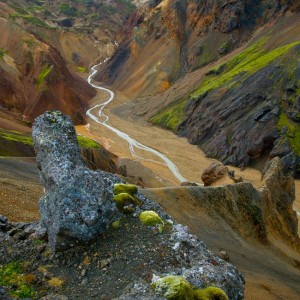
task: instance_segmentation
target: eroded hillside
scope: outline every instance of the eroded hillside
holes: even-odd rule
[[[190,142],[201,146],[208,156],[220,159],[226,163],[242,167],[261,160],[278,155],[283,158],[286,169],[294,173],[299,170],[300,141],[299,110],[299,44],[300,40],[299,7],[298,1],[191,1],[149,1],[147,5],[140,8],[128,23],[126,38],[98,78],[104,80],[131,97],[139,97],[133,110],[136,115],[143,115],[155,124],[171,129],[188,138]]]
[[[123,23],[135,7],[130,1],[116,1],[112,2],[100,1],[20,1],[9,0],[0,2],[0,72],[1,81],[0,98],[0,104],[6,110],[20,115],[20,119],[31,121],[38,115],[49,109],[59,109],[70,115],[76,123],[83,123],[88,100],[95,96],[95,92],[81,77],[88,69],[91,63],[104,59],[113,52],[117,44],[118,34]]]

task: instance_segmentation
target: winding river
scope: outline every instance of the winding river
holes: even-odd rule
[[[97,85],[91,82],[93,78],[97,72],[97,67],[103,63],[103,62],[100,63],[92,67],[92,71],[87,80],[90,85],[99,90],[104,91],[108,93],[109,97],[105,102],[96,105],[89,109],[86,113],[87,116],[97,123],[104,126],[116,134],[121,138],[127,141],[130,153],[134,157],[140,159],[145,159],[136,154],[135,149],[139,149],[151,153],[160,158],[169,169],[172,173],[180,182],[184,182],[189,181],[182,176],[179,170],[175,164],[164,154],[154,149],[139,142],[120,130],[114,127],[109,124],[109,118],[103,111],[106,106],[111,102],[112,102],[115,96],[114,92],[106,88]],[[158,163],[160,162],[154,161]]]

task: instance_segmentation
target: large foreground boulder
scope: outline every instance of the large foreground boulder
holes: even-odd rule
[[[40,200],[39,205],[42,223],[46,228],[48,233],[49,243],[53,250],[63,250],[71,247],[79,243],[87,242],[95,238],[99,233],[104,232],[111,223],[119,218],[119,213],[112,199],[113,184],[121,180],[116,177],[108,173],[99,171],[95,172],[85,167],[80,155],[80,151],[77,140],[73,124],[70,118],[57,111],[47,112],[37,118],[34,124],[32,132],[37,161],[40,171],[41,179],[45,187],[45,194]]]

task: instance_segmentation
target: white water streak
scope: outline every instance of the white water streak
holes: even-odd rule
[[[143,159],[143,158],[138,156],[135,152],[135,148],[143,150],[151,153],[162,159],[173,174],[180,182],[188,181],[181,174],[178,169],[176,165],[165,155],[158,151],[152,148],[142,144],[132,138],[127,134],[113,127],[108,123],[109,117],[103,113],[104,108],[113,100],[115,96],[114,92],[106,88],[95,85],[92,81],[93,76],[97,73],[97,66],[102,65],[102,61],[101,63],[92,67],[92,71],[87,80],[90,85],[99,90],[105,91],[109,94],[109,98],[103,103],[96,105],[88,110],[86,113],[86,115],[99,124],[100,124],[112,131],[120,137],[128,142],[128,145],[131,155],[136,158]],[[98,111],[98,117],[91,112],[96,109],[100,109]],[[104,62],[108,59],[107,58]]]

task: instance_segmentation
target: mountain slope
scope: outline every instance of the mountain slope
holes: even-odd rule
[[[112,54],[114,50],[118,33],[124,21],[134,8],[130,1],[116,1],[111,4],[105,4],[105,1],[53,1],[49,2],[35,1],[23,1],[8,0],[0,2],[0,74],[1,80],[0,103],[5,109],[20,115],[23,120],[31,121],[38,115],[49,109],[59,109],[71,116],[76,123],[83,123],[85,118],[85,111],[88,105],[88,100],[95,96],[95,92],[81,77],[81,73],[85,73],[91,64]]]
[[[299,109],[299,43],[300,39],[299,8],[298,1],[192,1],[150,1],[146,7],[142,7],[130,21],[126,32],[127,36],[116,53],[103,69],[99,79],[104,80],[131,97],[140,97],[132,109],[135,114],[150,119],[153,123],[171,129],[188,138],[191,143],[201,146],[208,156],[217,158],[226,163],[242,167],[276,155],[283,157],[285,168],[294,173],[299,169],[300,142]],[[259,163],[261,169],[263,164]]]

